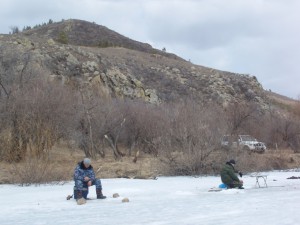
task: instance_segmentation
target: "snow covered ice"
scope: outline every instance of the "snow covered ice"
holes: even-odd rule
[[[104,225],[108,224],[115,225],[163,225],[168,224],[177,225],[232,225],[237,224],[274,225],[293,225],[300,224],[300,179],[286,179],[292,176],[300,177],[300,169],[291,171],[276,171],[266,173],[268,188],[257,188],[255,177],[243,176],[245,190],[232,189],[219,192],[208,192],[209,188],[216,187],[220,184],[220,177],[216,176],[198,177],[160,177],[156,180],[114,179],[102,179],[103,191],[108,198],[104,200],[91,200],[84,205],[78,206],[74,199],[66,200],[67,194],[72,194],[73,182],[62,185],[46,185],[23,187],[12,185],[0,185],[1,200],[0,225],[15,225],[19,224],[42,225],[66,225],[99,224]],[[90,198],[96,198],[95,188],[93,185],[88,193]],[[129,197],[129,203],[121,203],[124,197]],[[112,198],[113,193],[120,193],[120,198]]]

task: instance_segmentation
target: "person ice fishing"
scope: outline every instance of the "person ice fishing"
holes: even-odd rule
[[[235,166],[236,163],[235,160],[231,159],[230,161],[226,162],[226,163],[223,167],[220,174],[221,174],[221,179],[223,183],[224,184],[228,187],[226,188],[235,188],[244,189],[243,186],[243,181],[238,178],[236,174],[237,172],[242,178],[242,173],[239,171],[235,170],[234,166]]]
[[[107,197],[102,194],[102,187],[101,180],[95,177],[95,173],[91,164],[91,160],[88,158],[84,158],[83,161],[79,162],[76,167],[74,173],[74,180],[75,184],[74,191],[74,199],[78,200],[83,198],[87,199],[88,192],[88,188],[93,185],[95,185],[96,189],[97,200],[98,199],[104,199]]]

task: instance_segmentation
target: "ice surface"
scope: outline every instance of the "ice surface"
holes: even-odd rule
[[[0,199],[1,204],[0,217],[0,225],[15,225],[19,224],[38,225],[81,225],[85,224],[96,225],[104,225],[108,224],[115,225],[163,225],[168,224],[177,225],[232,225],[236,224],[271,225],[293,225],[300,224],[300,179],[286,179],[291,176],[300,177],[300,171],[280,171],[268,172],[267,182],[268,188],[256,188],[256,178],[250,175],[243,177],[246,190],[231,189],[219,192],[208,192],[209,188],[216,187],[220,184],[220,178],[216,176],[198,177],[160,177],[156,180],[114,179],[102,179],[103,192],[108,198],[104,200],[91,200],[84,205],[78,206],[74,199],[66,200],[67,194],[72,194],[73,182],[69,182],[63,185],[46,185],[23,187],[12,185],[0,185]],[[95,188],[91,187],[89,193],[90,198],[96,198]],[[120,198],[112,198],[113,193],[119,193]],[[125,197],[129,198],[129,203],[120,202]]]

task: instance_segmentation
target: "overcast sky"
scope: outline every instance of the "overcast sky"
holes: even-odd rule
[[[265,89],[296,99],[300,96],[300,0],[46,0],[0,0],[0,33],[9,33],[11,26],[18,26],[21,30],[25,26],[32,26],[46,22],[50,19],[56,22],[66,19],[81,19],[103,25],[115,31],[132,39],[150,44],[155,48],[161,49],[165,47],[167,51],[177,55],[196,64],[233,72],[254,75]]]

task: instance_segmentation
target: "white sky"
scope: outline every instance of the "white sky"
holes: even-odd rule
[[[115,31],[132,39],[150,44],[155,48],[161,49],[165,47],[167,51],[177,55],[196,64],[233,72],[255,75],[262,84],[264,88],[297,99],[300,94],[300,69],[299,65],[300,57],[300,0],[294,0],[151,0],[27,0],[0,0],[0,33],[8,33],[11,26],[17,26],[21,29],[25,26],[32,26],[46,22],[50,19],[56,22],[66,19],[81,19],[103,25]]]
[[[108,198],[104,200],[90,200],[84,205],[77,205],[74,199],[67,201],[65,196],[72,194],[74,182],[70,182],[64,185],[47,185],[24,187],[9,185],[0,185],[1,203],[0,217],[1,225],[94,225],[98,224],[105,225],[201,225],[239,225],[243,224],[260,225],[294,225],[299,224],[300,218],[300,179],[286,179],[292,176],[300,177],[299,170],[287,172],[269,172],[267,179],[268,188],[257,188],[256,179],[248,175],[243,176],[244,183],[246,189],[242,190],[234,189],[224,190],[220,192],[207,192],[212,187],[217,187],[221,182],[220,177],[205,176],[196,178],[190,177],[160,177],[156,180],[116,179],[102,179],[103,192]],[[95,187],[91,186],[89,190],[89,198],[96,198]],[[122,203],[121,200],[126,197],[130,199],[128,203]],[[113,193],[118,193],[120,198],[112,198]],[[259,184],[263,185],[262,177]]]

